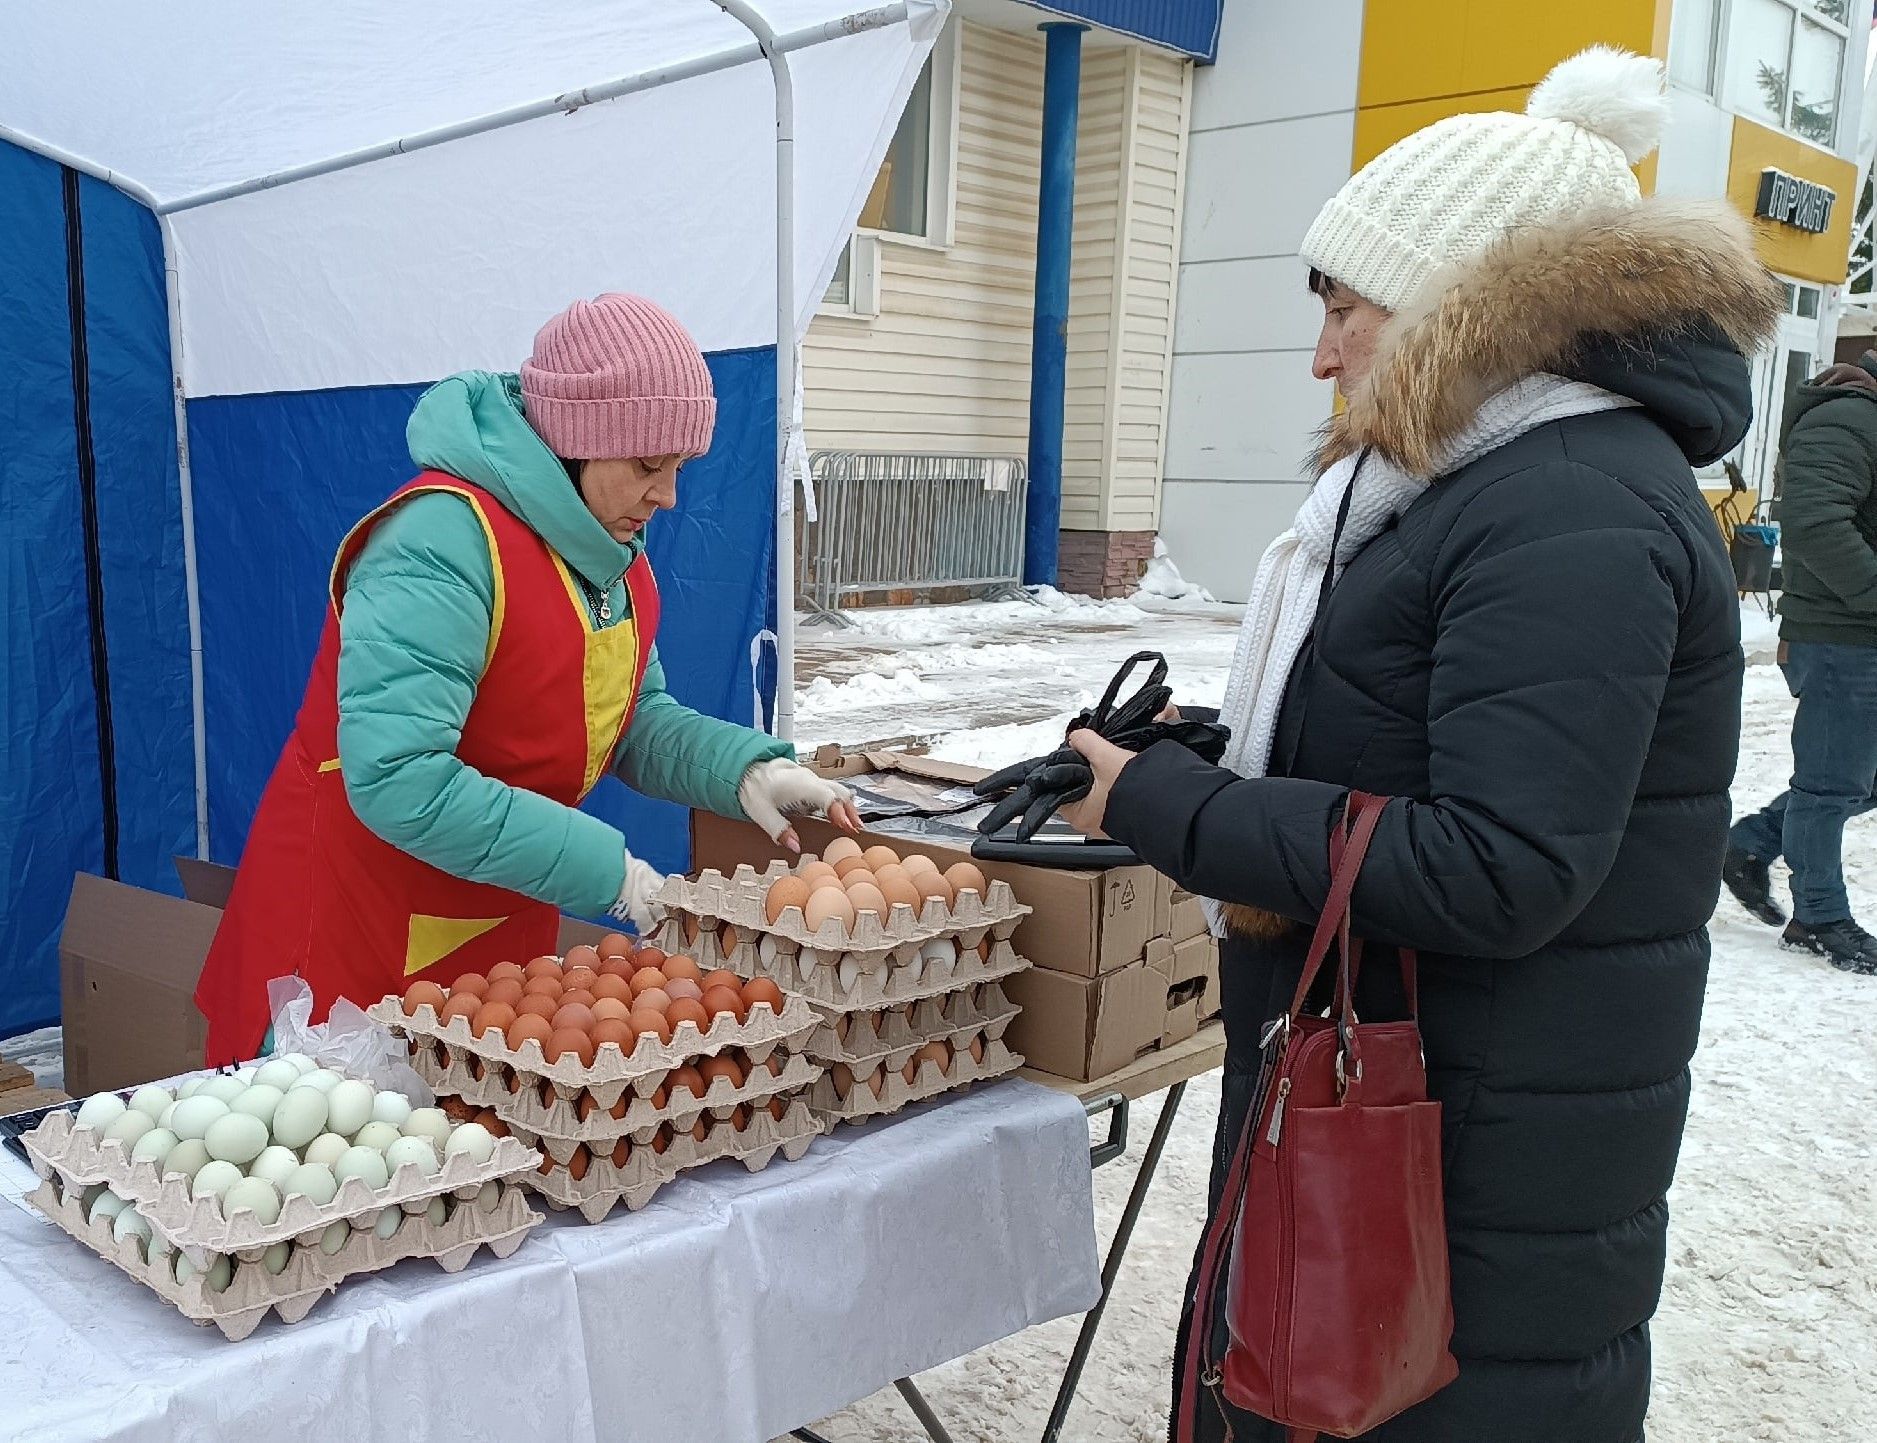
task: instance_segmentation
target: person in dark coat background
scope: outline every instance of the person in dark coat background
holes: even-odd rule
[[[1643,200],[1630,167],[1654,146],[1663,115],[1657,63],[1598,49],[1565,63],[1534,94],[1527,115],[1458,116],[1411,137],[1364,168],[1325,209],[1302,248],[1326,314],[1315,373],[1336,380],[1348,404],[1330,429],[1313,495],[1261,564],[1222,713],[1235,738],[1220,768],[1169,742],[1132,757],[1086,731],[1070,740],[1094,765],[1096,788],[1064,814],[1082,829],[1114,836],[1182,885],[1220,902],[1226,1065],[1211,1206],[1250,1106],[1262,1025],[1285,1010],[1329,884],[1327,840],[1350,789],[1391,796],[1353,900],[1354,931],[1374,942],[1420,949],[1420,1015],[1432,1094],[1441,1104],[1458,1380],[1365,1436],[1383,1443],[1639,1443],[1650,1393],[1649,1323],[1662,1285],[1670,1183],[1686,1117],[1738,744],[1743,662],[1732,567],[1690,469],[1732,451],[1750,424],[1748,353],[1770,335],[1782,298],[1754,254],[1747,222],[1721,203]],[[1284,1443],[1286,1432],[1201,1388],[1196,1437]],[[1357,1003],[1366,1022],[1405,1015],[1396,969],[1375,964],[1362,972]]]

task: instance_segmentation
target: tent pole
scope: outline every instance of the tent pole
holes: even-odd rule
[[[180,302],[180,282],[173,223],[167,214],[159,214],[169,341],[188,628],[194,761],[196,844],[198,859],[209,860],[209,820],[205,722],[204,663],[192,475],[184,379],[184,341]]]

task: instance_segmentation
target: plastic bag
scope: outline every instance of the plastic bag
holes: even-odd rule
[[[406,1045],[346,998],[334,1002],[327,1023],[312,1025],[313,996],[307,984],[297,974],[269,980],[267,989],[276,1055],[296,1051],[349,1076],[369,1080],[377,1089],[401,1092],[416,1106],[434,1106],[434,1092],[409,1063]]]

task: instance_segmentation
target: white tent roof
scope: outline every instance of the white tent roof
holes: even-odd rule
[[[12,6],[0,24],[0,135],[64,153],[114,177],[161,212],[173,212],[188,394],[211,395],[421,381],[467,366],[514,367],[540,321],[574,296],[633,289],[671,306],[708,351],[774,343],[774,88],[747,29],[706,0],[571,0],[537,5],[331,0],[314,7],[248,0],[87,0],[86,4]],[[944,0],[909,0],[906,19],[869,29],[853,24],[867,0],[753,0],[778,34],[795,37],[797,333],[813,312],[945,12]],[[548,114],[234,195],[217,193],[533,104]],[[583,88],[614,97],[582,105]]]

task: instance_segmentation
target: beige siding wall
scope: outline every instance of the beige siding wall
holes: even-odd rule
[[[805,421],[811,448],[1026,454],[1043,55],[1041,38],[962,25],[953,245],[949,250],[883,240],[879,247],[880,315],[866,320],[825,314],[815,320],[804,348]],[[1066,395],[1063,526],[1073,529],[1150,529],[1157,526],[1183,164],[1189,112],[1191,66],[1179,59],[1131,47],[1088,49],[1083,62]]]

